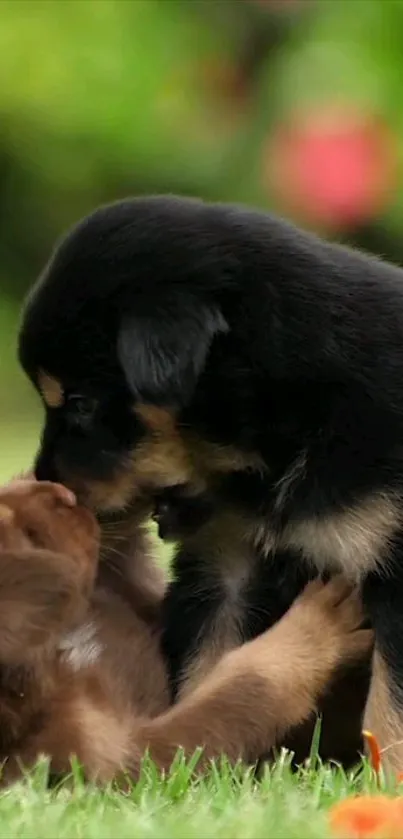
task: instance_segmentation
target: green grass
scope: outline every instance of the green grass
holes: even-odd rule
[[[19,419],[17,417],[13,423],[0,424],[0,443],[1,447],[0,458],[0,483],[6,481],[15,475],[30,468],[37,445],[38,441],[38,428],[24,419]]]
[[[257,782],[249,771],[238,768],[232,770],[223,762],[202,779],[192,780],[187,766],[180,758],[168,777],[161,778],[150,763],[146,761],[140,780],[128,794],[85,787],[76,771],[71,789],[62,785],[58,791],[48,792],[46,788],[46,763],[40,764],[35,772],[0,797],[0,839],[10,837],[54,839],[108,839],[135,839],[139,837],[161,839],[199,839],[203,837],[224,839],[266,839],[325,839],[330,835],[327,822],[327,811],[332,804],[348,796],[362,792],[375,793],[378,788],[370,767],[365,763],[354,773],[347,774],[340,770],[317,766],[292,775],[287,755],[281,755],[275,767],[266,770],[262,779]],[[383,790],[393,793],[396,789],[388,788]]]

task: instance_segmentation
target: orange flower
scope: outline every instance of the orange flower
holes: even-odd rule
[[[393,799],[385,796],[361,796],[356,798],[347,799],[338,803],[331,808],[329,816],[330,825],[332,833],[341,839],[403,839],[403,800],[398,798]]]
[[[381,754],[379,746],[376,738],[374,734],[367,730],[365,730],[362,732],[367,744],[369,752],[369,758],[373,768],[378,776],[381,766]]]
[[[332,807],[329,814],[329,821],[332,833],[341,839],[403,839],[403,798],[391,798],[381,795],[364,795],[342,801]],[[363,731],[363,735],[366,741],[369,753],[369,760],[378,778],[381,768],[381,752],[376,738],[370,731]],[[397,782],[403,782],[403,773],[398,773]]]

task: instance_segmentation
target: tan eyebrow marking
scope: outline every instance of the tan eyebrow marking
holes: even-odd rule
[[[64,391],[63,387],[59,381],[42,370],[39,370],[37,379],[38,387],[45,402],[50,408],[58,408],[62,406],[64,402]]]

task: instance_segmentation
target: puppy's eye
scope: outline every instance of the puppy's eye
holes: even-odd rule
[[[68,395],[66,401],[70,416],[72,416],[79,422],[85,422],[91,420],[96,410],[98,404],[96,399],[80,394],[73,393]]]

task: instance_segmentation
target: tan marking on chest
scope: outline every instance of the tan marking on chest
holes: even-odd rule
[[[378,567],[385,559],[385,554],[402,520],[402,513],[398,499],[382,493],[378,493],[341,512],[336,512],[327,516],[307,519],[287,526],[281,537],[281,546],[294,548],[301,551],[308,560],[312,560],[319,571],[328,570],[341,571],[353,579],[359,580],[367,573]]]
[[[63,387],[59,381],[42,370],[38,370],[37,385],[44,401],[49,408],[60,408],[64,403],[64,391]]]
[[[387,574],[387,552],[395,534],[403,522],[403,508],[398,498],[384,493],[376,493],[344,511],[340,511],[324,516],[311,517],[296,522],[291,521],[281,532],[277,532],[272,528],[269,520],[252,521],[249,526],[250,537],[257,550],[261,550],[269,557],[274,551],[291,549],[302,554],[304,558],[314,564],[318,571],[343,572],[354,581],[360,580],[364,575],[380,566]]]

